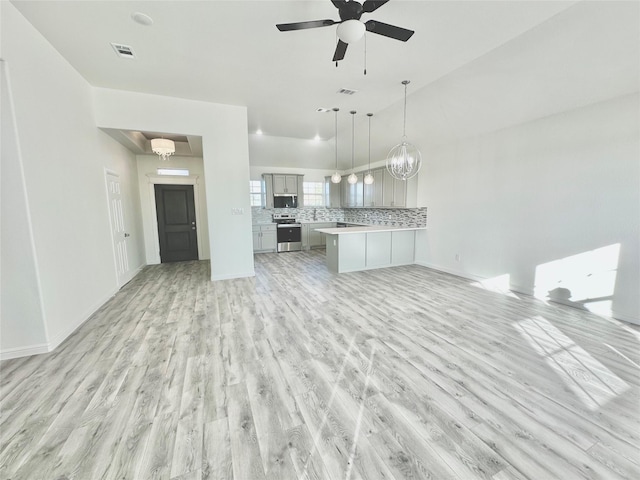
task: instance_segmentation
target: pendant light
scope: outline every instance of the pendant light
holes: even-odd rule
[[[368,119],[368,169],[367,173],[364,178],[364,184],[370,185],[374,183],[374,178],[371,172],[371,118],[373,115],[373,113],[367,113]]]
[[[349,184],[356,184],[358,179],[357,178],[356,174],[354,172],[354,146],[355,142],[354,127],[354,122],[356,111],[349,111],[352,116],[352,150],[351,154],[352,160],[352,173],[348,176],[347,180]]]
[[[334,107],[333,110],[335,114],[335,165],[336,171],[331,177],[331,183],[337,184],[341,182],[341,176],[338,172],[338,125],[337,116],[339,108]]]
[[[404,117],[402,142],[391,149],[386,160],[386,167],[391,176],[397,179],[406,180],[416,175],[421,167],[422,161],[420,152],[416,146],[406,141],[406,108],[407,86],[410,82],[408,79],[401,82],[405,86],[404,103]]]

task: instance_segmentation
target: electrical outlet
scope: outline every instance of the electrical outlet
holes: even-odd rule
[[[460,254],[456,254],[455,256],[455,260],[456,262],[460,262],[461,258]]]

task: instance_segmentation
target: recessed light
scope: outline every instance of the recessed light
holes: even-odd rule
[[[153,19],[149,16],[143,13],[139,12],[135,12],[131,14],[131,17],[135,22],[144,26],[150,26],[154,23]]]
[[[261,129],[257,129],[255,133],[258,135],[262,135],[263,133]]]
[[[321,139],[321,138],[317,133],[316,136],[314,138],[315,141],[320,141]]]

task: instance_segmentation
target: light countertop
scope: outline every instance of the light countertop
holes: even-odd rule
[[[405,231],[426,230],[426,227],[404,227],[396,226],[374,225],[370,225],[368,226],[349,227],[337,228],[321,228],[316,230],[316,231],[330,235],[339,235],[363,233],[388,232],[399,231]]]

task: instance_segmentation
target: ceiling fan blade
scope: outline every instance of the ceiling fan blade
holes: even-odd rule
[[[376,10],[388,2],[390,0],[367,0],[362,4],[363,8],[363,12],[370,13]]]
[[[330,19],[321,20],[300,22],[293,23],[279,24],[276,25],[279,31],[290,31],[321,27],[330,26],[338,22]]]
[[[377,21],[370,20],[365,23],[367,31],[398,40],[406,42],[414,33],[414,31]]]
[[[337,45],[336,48],[332,61],[336,62],[344,59],[346,52],[348,44],[340,40],[339,40]]]
[[[339,9],[342,6],[346,3],[346,0],[331,0],[334,6]]]

